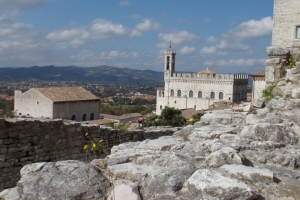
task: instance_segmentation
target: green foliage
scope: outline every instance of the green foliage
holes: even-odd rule
[[[122,132],[126,132],[127,131],[129,126],[126,124],[120,123],[118,124],[113,122],[109,122],[108,121],[107,126],[112,128],[115,129],[116,129]]]
[[[189,118],[189,124],[194,124],[196,122],[200,121],[201,117],[206,113],[201,113],[203,112],[199,113],[198,113],[194,115],[193,116],[190,120]]]
[[[266,101],[270,101],[274,96],[273,96],[272,92],[275,86],[275,84],[272,84],[270,85],[262,91],[262,96]]]
[[[286,63],[289,67],[290,68],[295,68],[296,66],[296,60],[292,57],[294,56],[290,56],[287,60]]]
[[[7,118],[14,118],[16,114],[16,111],[9,111],[7,114]]]
[[[180,110],[174,108],[166,107],[163,109],[161,115],[159,116],[152,116],[145,120],[143,124],[144,127],[157,126],[171,126],[176,127],[185,125],[186,121],[186,119],[182,117],[181,112]]]

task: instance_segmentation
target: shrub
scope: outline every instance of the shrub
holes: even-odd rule
[[[275,86],[275,84],[272,84],[270,85],[266,88],[263,90],[262,91],[262,96],[266,101],[270,101],[274,96],[273,96],[272,92]]]

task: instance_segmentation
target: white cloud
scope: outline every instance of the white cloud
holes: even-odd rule
[[[29,9],[41,6],[52,0],[0,0],[0,9],[5,9],[22,10]]]
[[[272,32],[273,25],[273,21],[271,17],[266,17],[259,20],[250,20],[246,22],[241,23],[239,26],[228,31],[229,32],[225,34],[224,37],[236,38],[240,40],[245,40],[249,39],[265,37],[266,36],[270,36]]]
[[[121,6],[129,6],[130,5],[130,1],[126,0],[121,0],[119,4]]]
[[[100,39],[111,38],[129,35],[131,31],[130,30],[130,29],[120,24],[115,24],[109,21],[101,19],[96,19],[92,24],[90,30],[91,28],[91,34],[96,38]]]
[[[181,32],[171,33],[167,34],[159,33],[159,39],[165,42],[171,42],[173,44],[177,44],[188,43],[196,41],[199,37],[193,34],[189,33],[186,31],[179,31]]]
[[[205,47],[200,50],[200,53],[203,54],[215,54],[217,50],[217,48],[212,46],[213,47]]]
[[[72,40],[80,38],[84,39],[87,38],[89,34],[86,30],[82,29],[78,29],[74,28],[74,29],[59,31],[52,32],[48,34],[47,34],[46,38],[52,40]]]
[[[212,43],[213,43],[217,42],[217,38],[213,37],[215,36],[211,36],[207,38],[207,42]]]
[[[148,19],[144,19],[143,21],[144,22],[137,25],[136,26],[135,28],[140,31],[158,30],[160,26],[160,24],[156,22],[150,22],[152,21]]]
[[[193,53],[196,49],[193,47],[186,46],[182,48],[181,48],[179,52],[182,54],[188,54]]]
[[[267,59],[232,59],[230,60],[207,60],[204,64],[204,65],[209,66],[241,66],[239,67],[248,66],[253,66],[258,65],[265,64],[266,60]]]

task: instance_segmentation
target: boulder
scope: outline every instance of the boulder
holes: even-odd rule
[[[248,138],[254,141],[271,141],[279,143],[288,144],[296,144],[298,140],[298,135],[293,132],[290,128],[283,124],[279,124],[259,123],[261,124],[257,124],[249,126],[244,127],[244,128],[241,133],[241,138]]]
[[[191,193],[194,197],[194,199],[220,200],[231,199],[258,199],[257,192],[244,183],[234,179],[223,176],[221,173],[215,170],[205,169],[198,169],[188,180],[188,188]]]
[[[241,158],[237,153],[237,151],[230,147],[225,147],[227,148],[223,148],[211,154],[206,158],[204,163],[203,163],[202,167],[217,168],[225,164],[242,164],[243,162],[242,156]]]
[[[216,125],[221,124],[226,125],[231,123],[231,115],[229,114],[214,112],[210,113],[206,113],[206,114],[202,116],[200,121],[208,125]]]
[[[110,182],[103,176],[101,172],[96,169],[90,164],[84,162],[72,160],[62,161],[46,163],[37,163],[24,166],[21,170],[21,178],[17,185],[17,189],[22,199],[41,199],[54,200],[77,199],[91,200],[96,199],[102,200],[106,199],[110,186]]]

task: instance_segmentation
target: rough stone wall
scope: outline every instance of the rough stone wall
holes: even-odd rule
[[[20,120],[13,119],[11,120],[0,119],[0,191],[6,188],[13,187],[20,178],[19,171],[24,165],[36,162],[68,160],[73,159],[87,161],[95,156],[92,152],[91,157],[87,156],[86,152],[83,148],[85,144],[91,144],[90,138],[97,141],[102,140],[103,150],[98,144],[97,149],[97,158],[105,156],[105,151],[110,152],[111,147],[125,142],[140,141],[147,139],[155,139],[161,136],[172,135],[175,130],[170,128],[151,129],[132,131],[122,133],[117,130],[107,128],[94,125],[89,125],[78,123],[64,123],[61,119],[53,120],[49,120],[41,121],[32,119]],[[84,136],[88,132],[89,137]]]
[[[272,46],[290,47],[295,46],[299,46],[300,44],[300,40],[296,38],[296,26],[300,26],[300,1],[298,0],[275,0],[274,3],[274,14],[273,18],[274,22],[273,27],[272,42]]]

